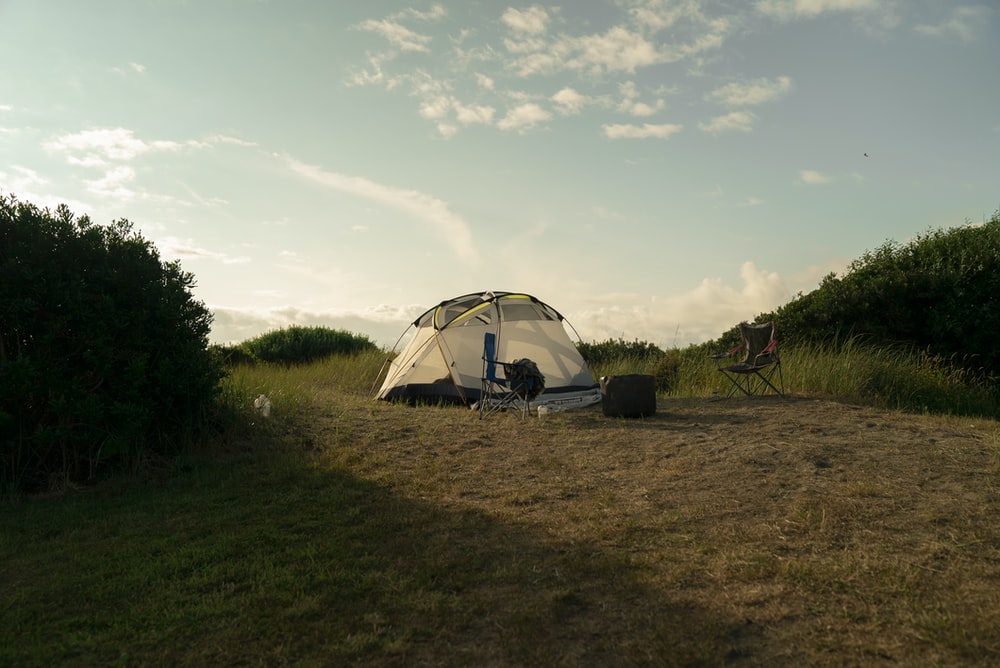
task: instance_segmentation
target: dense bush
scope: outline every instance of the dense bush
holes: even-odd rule
[[[586,362],[592,365],[598,365],[624,358],[645,361],[658,359],[664,355],[664,351],[651,343],[637,340],[631,341],[626,341],[622,339],[609,339],[605,341],[591,343],[581,342],[577,343],[577,348]]]
[[[787,340],[832,342],[861,336],[876,345],[903,344],[925,351],[929,355],[952,359],[957,366],[995,377],[1000,369],[1000,351],[995,344],[996,333],[1000,330],[1000,215],[1000,211],[987,223],[929,232],[904,245],[889,241],[853,262],[844,276],[827,275],[817,290],[793,300],[769,316],[778,319],[781,336]]]
[[[141,455],[174,453],[203,423],[204,414],[216,393],[220,376],[208,353],[207,338],[212,318],[203,304],[192,299],[193,275],[182,271],[178,263],[162,263],[155,248],[122,219],[107,226],[93,225],[87,216],[77,218],[63,205],[53,213],[9,197],[0,197],[0,483],[5,493],[47,485],[53,478],[77,480],[92,478],[108,460],[135,462]]]
[[[678,350],[664,351],[654,344],[637,340],[609,339],[605,341],[592,343],[578,342],[577,348],[592,370],[607,370],[612,376],[621,373],[642,373],[654,376],[658,392],[668,393],[676,390],[680,370],[681,356]]]
[[[335,354],[353,354],[377,350],[378,346],[363,335],[354,334],[341,330],[319,327],[292,326],[269,332],[243,342],[232,348],[219,350],[220,354],[225,358],[228,364],[264,362],[288,364],[308,363]]]

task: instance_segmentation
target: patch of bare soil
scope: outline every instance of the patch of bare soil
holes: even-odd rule
[[[344,409],[350,437],[336,436],[330,423],[316,423],[313,438],[337,464],[391,488],[395,493],[452,513],[474,513],[482,522],[452,529],[449,537],[427,542],[443,552],[453,549],[482,564],[481,577],[462,585],[470,618],[459,624],[447,621],[425,645],[411,648],[409,658],[428,663],[587,665],[994,665],[1000,662],[1000,434],[996,421],[911,415],[805,397],[788,396],[730,400],[660,399],[655,416],[632,420],[604,417],[599,406],[537,418],[506,414],[481,420],[469,410],[366,404]]]

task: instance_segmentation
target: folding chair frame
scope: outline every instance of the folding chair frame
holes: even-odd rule
[[[727,399],[738,392],[747,396],[764,395],[769,389],[779,395],[784,395],[784,389],[780,358],[778,354],[774,323],[769,322],[758,325],[751,325],[744,322],[739,325],[743,342],[727,352],[711,355],[715,361],[718,370],[732,383],[726,395]],[[722,366],[722,361],[735,355],[742,350],[746,351],[743,360],[735,364]],[[763,339],[762,334],[769,329],[769,338],[766,345],[761,346]],[[777,386],[771,381],[777,372]]]
[[[519,409],[523,418],[527,416],[530,402],[528,397],[532,388],[532,382],[529,378],[512,380],[514,363],[497,361],[496,356],[496,335],[488,331],[484,336],[483,368],[481,392],[478,404],[480,419],[490,414],[509,409]],[[497,366],[503,367],[505,378],[500,378],[497,374]]]

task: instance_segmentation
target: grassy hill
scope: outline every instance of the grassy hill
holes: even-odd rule
[[[0,664],[25,666],[82,665],[613,665],[995,665],[1000,658],[996,567],[1000,559],[1000,431],[993,420],[908,414],[799,394],[793,396],[717,401],[701,397],[660,396],[654,417],[631,421],[604,417],[598,407],[523,420],[511,413],[480,420],[473,410],[373,403],[358,381],[379,360],[349,357],[299,367],[243,366],[227,381],[227,400],[241,421],[207,449],[173,462],[148,462],[130,479],[0,508],[0,606]],[[255,415],[251,400],[261,392],[273,399],[271,418]]]

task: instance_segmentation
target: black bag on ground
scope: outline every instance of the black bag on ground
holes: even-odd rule
[[[600,379],[600,384],[602,396],[602,407],[604,415],[615,417],[644,417],[656,413],[656,389],[654,376],[641,374],[630,374],[617,376],[605,376]]]

